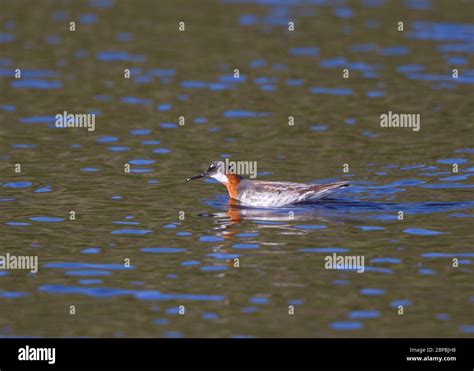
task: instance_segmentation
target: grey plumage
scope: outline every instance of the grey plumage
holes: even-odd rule
[[[286,182],[255,181],[242,179],[237,187],[239,201],[244,204],[253,206],[270,207],[279,207],[287,205],[310,201],[314,201],[323,198],[332,193],[336,190],[348,186],[348,182],[339,182],[328,184],[311,184]]]

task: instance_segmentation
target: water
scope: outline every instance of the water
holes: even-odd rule
[[[472,132],[473,37],[472,4],[451,1],[357,2],[204,1],[199,13],[187,1],[129,2],[97,0],[77,2],[3,2],[0,17],[0,206],[0,243],[2,254],[38,255],[40,272],[0,271],[0,336],[265,337],[472,336],[474,299],[472,231],[474,174]],[[223,187],[211,181],[184,182],[214,159],[258,160],[259,179],[309,182],[347,180],[353,185],[319,204],[268,210],[231,206]],[[421,114],[421,130],[380,128],[379,117],[388,111]],[[54,128],[56,113],[96,113],[96,130]],[[325,257],[333,254],[365,256],[365,272],[324,269]],[[396,31],[397,21],[405,19],[405,32]],[[186,32],[177,32],[179,20],[186,21]],[[287,32],[288,19],[295,21],[295,32]],[[14,79],[14,68],[22,68],[22,79]],[[350,79],[342,79],[342,68],[350,68]],[[75,33],[68,30],[70,19],[77,21]],[[460,69],[459,79],[452,79],[452,68]],[[233,77],[235,67],[241,71],[239,80]],[[185,126],[179,126],[178,117],[185,116]],[[288,125],[288,116],[294,116],[295,126]],[[124,69],[130,69],[130,79],[124,79]],[[123,172],[125,163],[130,164],[130,173]],[[21,164],[21,173],[15,173],[15,164]],[[347,163],[351,172],[341,171]]]

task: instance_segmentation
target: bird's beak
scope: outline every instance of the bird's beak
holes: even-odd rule
[[[206,176],[206,173],[204,172],[201,173],[195,176],[191,177],[186,180],[188,182],[192,180],[198,179]]]

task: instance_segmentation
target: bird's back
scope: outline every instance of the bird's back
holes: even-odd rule
[[[313,201],[324,197],[333,192],[334,190],[348,186],[348,182],[340,182],[328,184],[311,184],[288,182],[254,181],[242,179],[238,186],[238,200],[244,204],[253,206],[268,207],[277,207],[309,201]]]

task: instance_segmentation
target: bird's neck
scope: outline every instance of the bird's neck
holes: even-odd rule
[[[237,187],[243,178],[240,176],[236,174],[226,174],[227,180],[227,182],[223,185],[225,185],[228,191],[229,195],[232,199],[238,199],[238,194]]]

